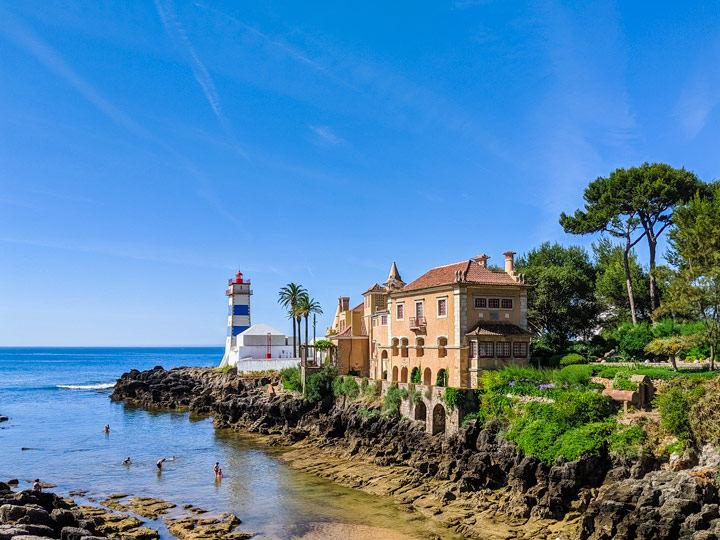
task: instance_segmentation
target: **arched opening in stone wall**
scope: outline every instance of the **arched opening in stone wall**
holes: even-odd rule
[[[392,382],[397,382],[398,380],[398,367],[396,366],[395,365],[392,369]]]
[[[407,367],[402,367],[400,375],[400,382],[403,383],[407,383],[408,381],[408,371]]]
[[[388,354],[387,350],[383,350],[381,354],[382,376],[380,377],[384,380],[387,380],[388,370]]]
[[[392,338],[391,344],[392,354],[393,356],[397,356],[398,354],[399,341],[398,338]]]
[[[437,404],[433,410],[433,417],[432,434],[445,433],[445,424],[446,414],[443,405]]]
[[[436,385],[441,387],[445,387],[447,383],[447,371],[444,369],[440,369],[438,372],[436,381]]]
[[[424,338],[420,337],[416,338],[416,345],[415,350],[417,358],[418,357],[420,357],[424,356],[424,347],[425,343]]]
[[[420,368],[416,367],[415,366],[412,370],[410,377],[410,382],[416,384],[420,384],[422,381]]]
[[[414,420],[421,420],[427,423],[427,410],[424,402],[420,401],[415,407],[414,412]]]
[[[400,351],[401,357],[408,357],[408,350],[409,342],[407,338],[402,338],[400,344]]]
[[[432,383],[432,376],[431,369],[426,367],[423,373],[423,384],[429,387]]]

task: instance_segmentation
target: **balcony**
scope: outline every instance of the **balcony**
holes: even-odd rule
[[[422,329],[426,327],[426,319],[422,316],[418,316],[420,317],[410,317],[409,321],[410,329],[415,330]]]

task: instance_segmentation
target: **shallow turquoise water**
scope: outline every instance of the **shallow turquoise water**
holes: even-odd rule
[[[11,418],[0,426],[0,481],[18,477],[22,482],[36,478],[58,485],[57,492],[89,488],[88,497],[101,498],[109,493],[123,492],[166,499],[177,504],[191,503],[214,512],[234,512],[244,521],[241,529],[266,539],[319,538],[454,538],[446,531],[436,530],[431,522],[397,509],[389,498],[374,497],[292,469],[277,458],[277,449],[267,448],[250,437],[213,428],[210,418],[195,418],[185,413],[156,413],[109,401],[110,386],[120,374],[133,368],[148,369],[160,364],[167,368],[184,365],[207,366],[218,364],[223,349],[180,349],[0,349],[0,413]],[[215,462],[220,461],[226,477],[216,483],[212,469]],[[160,474],[154,463],[161,457],[178,456],[178,461],[167,462]],[[129,455],[133,465],[125,466],[120,462]],[[107,436],[102,429],[106,423],[112,428]]]

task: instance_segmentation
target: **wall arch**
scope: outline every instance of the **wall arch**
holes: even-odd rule
[[[433,409],[433,413],[432,432],[433,435],[445,432],[445,428],[446,416],[445,409],[442,404],[436,404]]]
[[[436,383],[437,386],[444,387],[447,385],[448,375],[446,370],[444,369],[440,369],[437,374]]]
[[[422,380],[424,385],[428,386],[432,385],[432,373],[430,368],[425,368],[425,369],[423,373],[423,378]]]
[[[405,383],[409,382],[408,381],[408,371],[407,367],[402,367],[400,374],[400,382]]]
[[[427,423],[427,409],[425,403],[421,401],[415,406],[414,411],[414,420],[421,420]]]
[[[398,367],[396,366],[395,365],[392,369],[392,382],[397,382],[398,380]]]

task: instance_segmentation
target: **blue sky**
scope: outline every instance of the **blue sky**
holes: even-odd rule
[[[222,344],[226,332],[226,280],[239,268],[254,282],[253,319],[290,332],[290,325],[276,302],[278,288],[292,280],[306,286],[327,312],[318,322],[320,333],[329,323],[339,295],[350,295],[354,303],[371,283],[383,281],[394,259],[407,282],[430,267],[488,253],[497,265],[508,248],[523,253],[546,240],[589,245],[592,239],[566,236],[557,222],[559,213],[576,209],[588,182],[617,168],[658,160],[693,170],[704,180],[717,179],[720,162],[720,8],[708,2],[521,2],[464,0],[428,2],[227,2],[163,0],[130,2],[0,1],[0,345],[133,345]]]

